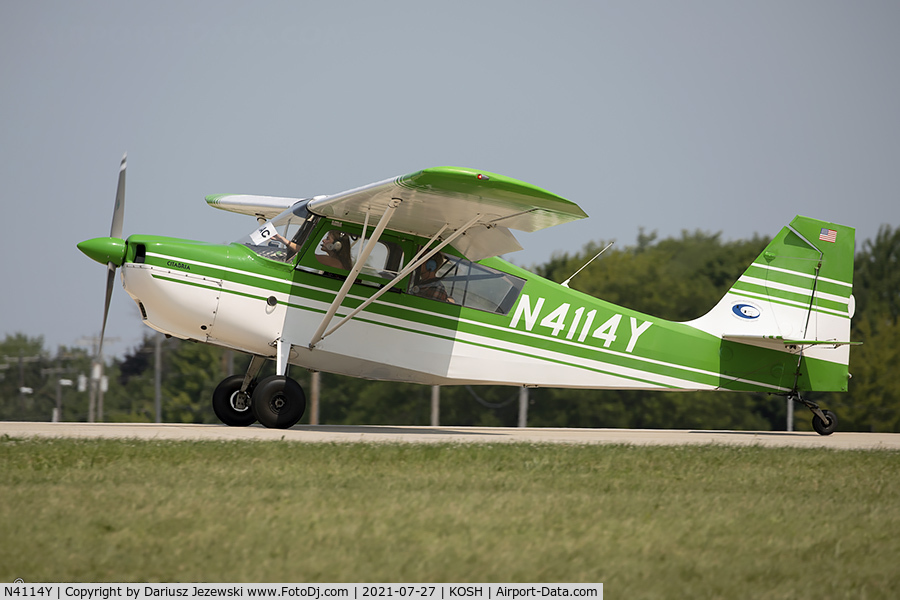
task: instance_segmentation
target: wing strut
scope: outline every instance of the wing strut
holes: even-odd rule
[[[403,201],[399,198],[392,198],[366,245],[361,250],[356,261],[315,333],[308,345],[311,350],[324,337],[323,333],[333,318],[360,272],[398,206]]]
[[[469,228],[475,224],[482,215],[478,214],[437,246],[425,253],[428,248],[448,226],[444,225],[410,263],[396,275],[394,279],[380,288],[377,292],[367,299],[355,309],[347,315],[333,327],[322,335],[318,341],[331,334],[376,300],[405,277],[426,262],[447,245],[466,232]]]

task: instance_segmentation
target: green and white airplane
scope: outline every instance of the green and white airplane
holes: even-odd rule
[[[299,421],[307,405],[302,387],[287,375],[289,365],[364,378],[436,385],[475,384],[602,389],[755,391],[786,395],[811,409],[815,431],[826,436],[836,429],[836,415],[801,397],[807,391],[847,391],[855,229],[798,215],[779,233],[710,312],[690,322],[671,322],[598,299],[545,279],[502,260],[499,255],[522,249],[510,230],[529,232],[587,217],[577,205],[544,189],[498,174],[457,167],[431,168],[335,194],[302,199],[246,195],[208,195],[209,206],[256,217],[258,224],[247,236],[229,245],[145,235],[122,236],[126,158],[122,159],[111,234],[77,245],[86,255],[109,267],[101,338],[104,332],[116,268],[147,326],[167,335],[237,350],[252,355],[248,372],[223,379],[211,399],[215,413],[226,425],[245,426],[258,421],[268,427],[289,428]],[[256,380],[266,359],[276,362],[276,376]]]

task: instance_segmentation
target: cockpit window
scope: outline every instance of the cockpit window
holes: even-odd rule
[[[338,269],[349,271],[352,267],[353,259],[351,255],[352,243],[349,235],[339,230],[334,229],[326,232],[321,239],[315,252],[315,257],[317,261],[323,265]]]
[[[277,216],[237,242],[248,247],[257,254],[265,258],[282,262],[290,262],[297,254],[303,246],[313,229],[318,218],[307,211],[306,206],[307,201],[303,201]]]
[[[325,230],[318,242],[310,247],[310,249],[297,267],[308,269],[326,267],[338,271],[349,271],[357,260],[364,244],[368,244],[368,240],[364,240],[360,236],[339,228]],[[399,271],[402,265],[403,253],[400,245],[387,241],[379,241],[370,253],[359,273],[385,279],[393,278]],[[308,259],[311,254],[315,260]]]
[[[510,311],[525,284],[525,280],[481,264],[475,263],[463,258],[438,253],[419,267],[410,279],[409,293],[419,296],[505,315]]]

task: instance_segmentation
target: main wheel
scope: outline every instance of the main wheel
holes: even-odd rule
[[[217,417],[225,424],[231,426],[249,426],[258,420],[251,407],[251,397],[256,381],[252,381],[247,391],[242,394],[241,389],[244,379],[244,375],[233,375],[221,381],[214,392],[212,398],[212,406]]]
[[[233,427],[245,427],[256,422],[256,416],[250,408],[250,396],[253,392],[253,387],[257,381],[250,382],[250,388],[245,392],[241,394],[241,387],[244,383],[244,375],[233,375],[222,380],[213,393],[213,410],[222,422]]]
[[[812,422],[812,426],[817,433],[821,435],[830,435],[836,430],[837,420],[835,413],[825,410],[823,412],[828,422],[824,422],[819,416],[814,414]]]
[[[287,429],[296,424],[304,414],[306,406],[305,394],[301,386],[294,380],[284,376],[276,376],[267,377],[259,383],[253,393],[251,405],[257,419],[265,426],[271,428]]]

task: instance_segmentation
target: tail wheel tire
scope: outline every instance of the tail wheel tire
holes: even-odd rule
[[[812,421],[812,426],[817,433],[824,436],[832,434],[836,430],[837,420],[835,413],[825,410],[823,412],[828,422],[823,421],[818,415],[814,415]]]
[[[225,379],[218,385],[213,394],[212,401],[213,410],[221,422],[227,425],[243,427],[248,426],[256,422],[257,418],[251,407],[251,397],[256,381],[252,381],[247,391],[242,393],[241,389],[244,379],[244,375],[234,375]]]
[[[275,375],[262,380],[253,391],[251,406],[259,422],[269,428],[287,429],[296,424],[304,414],[306,407],[306,401],[305,394],[301,386],[294,380],[284,376]]]

